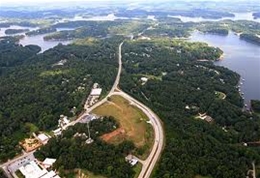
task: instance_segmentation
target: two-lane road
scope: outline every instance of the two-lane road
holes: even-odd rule
[[[75,124],[81,120],[81,118],[85,116],[96,108],[100,106],[106,102],[108,97],[112,96],[113,95],[119,95],[123,97],[129,101],[129,102],[137,107],[143,111],[148,117],[149,118],[154,129],[154,136],[155,134],[154,144],[151,150],[151,152],[147,159],[143,161],[143,164],[141,172],[138,178],[149,178],[156,164],[160,157],[160,155],[163,149],[164,139],[164,134],[162,125],[160,121],[160,118],[149,108],[140,102],[129,95],[120,90],[118,86],[119,85],[122,68],[122,45],[125,43],[123,42],[119,44],[118,53],[118,72],[114,83],[108,95],[103,99],[91,107],[80,117],[75,121],[70,123],[68,126],[74,125]]]
[[[154,136],[155,134],[154,144],[150,154],[147,159],[143,161],[143,165],[142,170],[138,177],[139,178],[149,178],[156,164],[160,157],[160,155],[163,149],[164,139],[164,134],[162,125],[159,118],[151,109],[146,106],[129,95],[121,91],[117,91],[119,92],[115,92],[114,95],[119,95],[123,97],[128,100],[131,104],[137,107],[143,111],[148,117],[149,118],[154,129]]]
[[[108,97],[112,96],[113,95],[119,95],[123,97],[129,101],[129,102],[137,107],[143,111],[148,117],[149,118],[154,129],[154,136],[155,134],[154,144],[150,154],[147,159],[143,161],[143,164],[141,172],[138,178],[149,178],[156,164],[160,157],[160,155],[163,149],[164,139],[164,134],[162,125],[160,121],[160,118],[149,108],[140,102],[129,95],[120,90],[118,86],[119,85],[122,68],[122,45],[125,43],[123,42],[119,44],[118,53],[118,72],[114,83],[108,95],[103,99],[92,106],[80,117],[75,121],[71,122],[68,126],[74,125],[78,122],[85,116],[96,108],[100,106],[106,102]]]

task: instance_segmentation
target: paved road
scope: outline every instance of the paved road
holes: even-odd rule
[[[0,166],[5,172],[8,178],[12,178],[10,171],[13,172],[14,172],[21,167],[24,163],[32,161],[35,159],[33,153],[36,151],[31,151],[33,152],[25,153],[24,154],[5,163],[1,165]]]
[[[129,101],[129,102],[137,107],[143,111],[148,117],[149,118],[154,129],[155,137],[154,145],[150,154],[146,160],[142,161],[143,164],[141,172],[138,178],[149,178],[154,168],[156,163],[159,159],[162,151],[163,150],[164,136],[163,128],[160,121],[159,117],[149,108],[129,95],[120,90],[118,86],[120,81],[120,77],[122,69],[122,56],[121,51],[123,43],[123,41],[119,46],[118,63],[119,63],[117,76],[113,85],[108,95],[103,99],[91,107],[79,118],[75,121],[70,123],[68,126],[74,125],[87,115],[93,110],[99,106],[100,106],[106,102],[108,97],[110,97],[113,95],[119,95],[123,97]]]
[[[116,88],[117,90],[120,80],[120,79],[122,68],[122,56],[121,52],[122,50],[122,46],[124,42],[120,43],[118,51],[118,72],[114,83],[107,97],[106,98],[112,95],[115,90]]]
[[[135,99],[129,95],[123,92],[124,91],[118,91],[120,92],[115,92],[114,95],[119,95],[123,97],[129,101],[133,105],[134,105],[143,111],[148,117],[149,118],[154,129],[155,138],[153,147],[151,152],[147,159],[143,161],[143,165],[142,170],[138,177],[139,178],[149,178],[154,168],[157,161],[159,160],[160,156],[161,153],[163,149],[164,137],[163,127],[162,126],[159,117],[149,108]]]

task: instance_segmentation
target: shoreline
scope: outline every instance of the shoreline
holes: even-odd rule
[[[220,55],[220,57],[216,60],[219,61],[224,60],[224,58],[226,54],[223,52],[224,53]]]

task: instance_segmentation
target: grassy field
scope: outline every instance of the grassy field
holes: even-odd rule
[[[119,122],[121,131],[123,128],[124,132],[115,136],[108,140],[109,143],[116,144],[120,143],[124,140],[132,140],[138,149],[137,153],[142,159],[149,155],[150,149],[153,143],[153,129],[151,125],[146,122],[148,119],[146,115],[139,109],[133,106],[126,100],[120,96],[113,96],[109,98],[109,101],[94,110],[93,113],[102,116],[112,116]]]
[[[134,169],[135,173],[136,173],[134,178],[138,178],[139,175],[142,169],[142,164],[141,163],[137,163],[139,164],[135,165]]]
[[[215,95],[220,99],[225,99],[226,98],[226,94],[222,92],[216,91],[215,90]]]
[[[75,170],[64,173],[66,174],[62,177],[71,178],[107,178],[99,175],[95,175],[92,173],[86,170],[82,169],[75,169]]]
[[[210,178],[212,177],[204,176],[197,175],[197,176],[194,177],[197,178]]]
[[[94,174],[89,172],[85,170],[80,170],[78,176],[77,174],[75,178],[105,178],[105,177],[98,175],[94,175]]]

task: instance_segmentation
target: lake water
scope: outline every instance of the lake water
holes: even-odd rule
[[[119,17],[115,16],[112,12],[111,14],[109,14],[106,16],[96,16],[88,18],[85,18],[81,16],[77,15],[73,18],[65,18],[57,22],[75,21],[113,21],[117,19],[130,19],[126,17]]]
[[[224,66],[236,72],[241,75],[241,77],[245,80],[241,86],[241,89],[244,94],[246,104],[250,104],[249,103],[251,99],[256,99],[260,100],[260,46],[255,45],[244,41],[239,39],[239,36],[235,35],[234,33],[230,32],[228,36],[223,36],[207,34],[203,34],[197,31],[193,32],[190,38],[191,41],[199,41],[208,43],[209,45],[221,48],[224,52],[224,59],[220,61],[215,62],[216,65]]]
[[[41,53],[49,49],[54,47],[60,43],[66,45],[72,42],[71,40],[69,41],[44,41],[43,37],[47,35],[48,34],[43,34],[45,35],[27,36],[26,36],[22,39],[21,39],[19,43],[23,45],[27,45],[32,44],[37,45],[41,47]],[[6,36],[5,31],[7,29],[29,29],[30,31],[38,29],[39,28],[24,27],[12,25],[8,28],[1,28],[0,34],[0,38],[2,36]],[[73,30],[73,28],[57,28],[57,31],[68,30]],[[23,35],[26,33],[20,33],[18,34],[14,34],[17,35]],[[12,34],[11,36],[13,36]]]
[[[252,12],[248,12],[246,13],[232,13],[236,16],[234,17],[226,17],[219,19],[210,19],[199,17],[192,17],[176,16],[170,16],[169,14],[169,18],[170,17],[180,18],[182,20],[180,21],[187,22],[195,22],[212,21],[216,21],[229,19],[230,20],[249,20],[253,21],[260,22],[260,21],[259,17],[258,19],[254,19],[253,14],[252,16]]]

